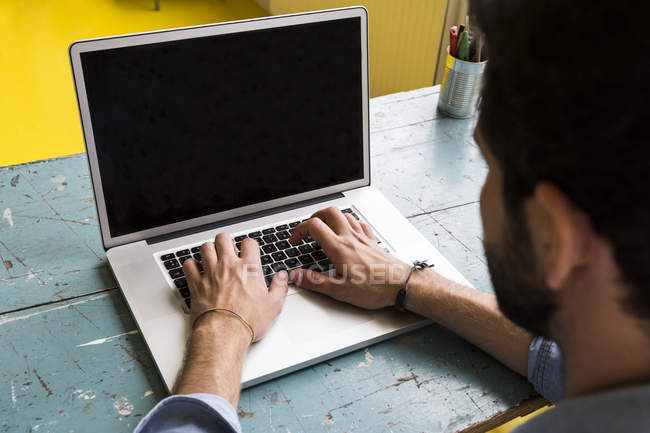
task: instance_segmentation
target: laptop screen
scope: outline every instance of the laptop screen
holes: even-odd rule
[[[345,18],[336,20],[80,53],[81,62],[111,237],[123,235],[363,178],[363,140],[360,18]]]

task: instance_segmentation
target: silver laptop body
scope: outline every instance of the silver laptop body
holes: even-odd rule
[[[274,228],[294,225],[318,210],[332,205],[352,213],[372,226],[382,246],[405,261],[428,259],[440,274],[468,285],[468,281],[371,185],[369,142],[367,12],[362,6],[80,41],[70,45],[70,56],[103,242],[113,272],[168,390],[172,390],[183,361],[189,323],[177,262],[196,253],[196,247],[225,231],[235,238]],[[428,321],[416,315],[386,310],[366,311],[291,286],[280,317],[265,338],[251,347],[243,369],[242,386],[247,387],[426,325]]]

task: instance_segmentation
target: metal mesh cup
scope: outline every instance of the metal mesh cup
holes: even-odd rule
[[[461,60],[454,57],[448,53],[442,81],[438,105],[438,109],[449,116],[457,118],[468,118],[473,116],[476,110],[478,100],[482,84],[483,74],[487,60],[480,62],[470,62]]]

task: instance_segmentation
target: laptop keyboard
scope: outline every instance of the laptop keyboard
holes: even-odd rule
[[[288,241],[294,229],[303,219],[284,224],[268,227],[233,237],[238,253],[245,238],[254,238],[260,246],[261,261],[263,272],[267,287],[269,286],[274,275],[281,270],[290,271],[297,268],[309,269],[318,272],[328,272],[333,266],[319,244],[308,235],[295,245],[291,245]],[[162,263],[187,307],[191,304],[189,288],[181,266],[188,258],[193,258],[199,262],[199,268],[202,261],[199,245],[160,255]],[[350,214],[359,221],[359,217],[351,208],[346,208],[341,211]]]

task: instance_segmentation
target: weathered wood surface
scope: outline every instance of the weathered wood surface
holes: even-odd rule
[[[85,155],[72,156],[0,169],[0,288],[3,297],[0,306],[0,381],[4,386],[0,400],[0,431],[131,431],[139,420],[165,394],[150,357],[107,266],[100,241]],[[338,432],[416,431],[443,432],[460,430],[510,409],[535,394],[525,380],[447,330],[435,325],[254,387],[243,392],[238,412],[245,431]],[[371,105],[372,181],[479,290],[492,290],[483,256],[477,199],[487,169],[471,136],[473,121],[437,118],[437,87],[374,98]]]

